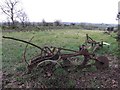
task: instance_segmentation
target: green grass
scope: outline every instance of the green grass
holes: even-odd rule
[[[111,44],[109,48],[107,47],[105,47],[97,52],[97,55],[103,55],[107,53],[110,54],[116,55],[117,47],[117,43],[115,39],[109,35],[104,35],[102,31],[94,30],[96,31],[84,30],[80,30],[76,29],[72,30],[71,29],[69,30],[56,30],[46,31],[42,31],[20,32],[13,32],[9,33],[7,32],[3,32],[2,35],[6,36],[10,36],[15,38],[22,39],[28,41],[34,36],[33,40],[31,42],[41,47],[44,47],[45,45],[50,46],[62,47],[70,49],[78,50],[78,47],[84,43],[86,37],[86,33],[87,34],[94,39],[98,41],[100,41],[102,40],[106,42]],[[3,72],[8,72],[6,73],[15,75],[15,73],[22,72],[28,71],[26,69],[26,64],[22,62],[23,58],[23,52],[26,45],[25,43],[20,42],[12,40],[4,39],[2,39],[2,64]],[[29,45],[27,51],[27,56],[26,54],[27,60],[28,60],[40,52],[38,49],[34,47]],[[63,73],[65,73],[64,70],[60,69],[59,68],[56,72],[56,73],[58,76],[60,72],[63,71]],[[72,87],[74,86],[74,82],[70,81],[67,82],[70,83],[70,87]],[[94,71],[97,70],[93,67],[88,70],[87,68],[86,70],[90,71]],[[111,34],[114,36],[117,34],[113,33]],[[19,77],[16,76],[16,79],[19,80]],[[61,82],[58,81],[55,82],[59,82],[58,85]],[[29,76],[32,77],[32,76],[33,75]],[[56,78],[56,80],[57,80],[57,76]],[[93,62],[88,62],[91,63]]]

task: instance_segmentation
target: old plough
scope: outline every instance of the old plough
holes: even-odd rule
[[[24,53],[24,57],[25,61],[27,64],[28,73],[29,72],[31,72],[33,68],[34,68],[45,62],[49,61],[50,62],[58,64],[63,67],[68,65],[66,63],[66,62],[71,60],[73,60],[69,58],[80,56],[83,56],[84,58],[83,62],[78,65],[81,70],[82,67],[82,69],[86,67],[86,66],[90,66],[91,65],[87,64],[89,60],[95,60],[94,66],[95,65],[97,69],[104,69],[109,67],[109,61],[107,57],[103,56],[97,56],[95,53],[95,52],[98,48],[103,47],[103,42],[101,41],[102,42],[98,42],[94,40],[86,34],[86,37],[85,44],[81,45],[78,49],[79,50],[74,50],[68,49],[57,47],[49,46],[51,47],[46,46],[42,48],[37,45],[34,44],[30,42],[32,39],[30,41],[26,41],[18,39],[11,37],[2,36],[4,37],[2,38],[17,40],[15,41],[20,41],[26,43],[27,43]],[[30,58],[29,64],[27,61],[25,57],[26,49],[28,45],[28,44],[33,46],[36,47],[41,50],[40,54],[36,56],[34,56],[31,60]],[[90,44],[91,44],[92,47],[94,47],[92,52],[90,53],[87,47],[88,42]],[[63,62],[63,64],[61,64],[57,61],[59,61],[62,60]],[[63,51],[68,51],[72,53],[66,53]]]

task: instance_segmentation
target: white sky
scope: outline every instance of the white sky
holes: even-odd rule
[[[48,22],[52,22],[56,20],[61,20],[63,22],[82,22],[99,23],[113,23],[117,24],[118,22],[116,20],[116,16],[118,12],[118,4],[119,0],[19,0],[22,2],[23,6],[24,9],[28,16],[30,21],[36,21],[41,22],[43,18],[44,19]]]

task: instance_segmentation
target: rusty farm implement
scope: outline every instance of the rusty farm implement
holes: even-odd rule
[[[42,48],[37,45],[34,44],[30,42],[32,39],[29,41],[22,40],[11,37],[2,36],[4,37],[2,38],[9,39],[10,39],[18,41],[25,43],[27,43],[26,47],[25,48],[24,55],[24,59],[27,64],[28,73],[29,72],[31,72],[33,68],[34,68],[45,62],[49,62],[47,61],[54,63],[59,65],[63,67],[65,66],[69,66],[70,65],[65,63],[68,62],[73,59],[70,58],[81,56],[83,57],[83,62],[78,65],[80,69],[86,68],[86,67],[91,65],[95,65],[97,69],[104,69],[109,67],[109,61],[107,57],[103,56],[97,56],[95,53],[95,51],[99,48],[103,47],[104,43],[102,42],[104,41],[98,42],[94,40],[86,34],[86,37],[85,44],[84,44],[79,47],[78,46],[78,50],[67,49],[65,48],[50,46],[51,47],[46,46]],[[26,50],[26,49],[28,45],[31,45],[38,48],[41,51],[39,55],[35,56],[31,59],[30,60],[28,63],[25,56]],[[87,44],[91,44],[92,49],[93,48],[92,52],[89,51],[87,47]],[[96,62],[93,64],[87,64],[89,60],[93,60]],[[62,64],[57,61],[59,61],[62,60],[63,62],[63,64]],[[72,53],[66,53],[63,51],[67,51]]]

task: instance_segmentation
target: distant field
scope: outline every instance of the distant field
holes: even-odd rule
[[[50,31],[43,31],[35,32],[37,31],[25,32],[10,32],[12,33],[5,32],[1,35],[8,36],[10,36],[15,38],[22,39],[28,41],[34,36],[33,40],[31,42],[35,44],[41,46],[39,47],[44,47],[45,45],[50,46],[62,47],[70,49],[78,50],[78,47],[83,44],[87,34],[94,39],[98,41],[100,41],[102,40],[106,42],[111,44],[109,48],[108,47],[104,47],[103,49],[98,52],[97,53],[97,54],[101,54],[103,55],[109,53],[107,54],[111,54],[116,55],[117,46],[117,42],[116,41],[113,37],[117,35],[114,33],[112,33],[113,38],[109,35],[103,34],[103,31],[93,30],[95,31],[85,30],[52,30]],[[2,39],[2,57],[3,71],[8,73],[12,74],[16,73],[16,70],[25,72],[26,69],[25,64],[22,63],[23,57],[24,47],[25,49],[26,44],[21,42],[15,41],[14,40]],[[27,60],[28,60],[36,54],[40,52],[39,51],[38,49],[34,47],[29,45],[28,49],[27,50]]]

